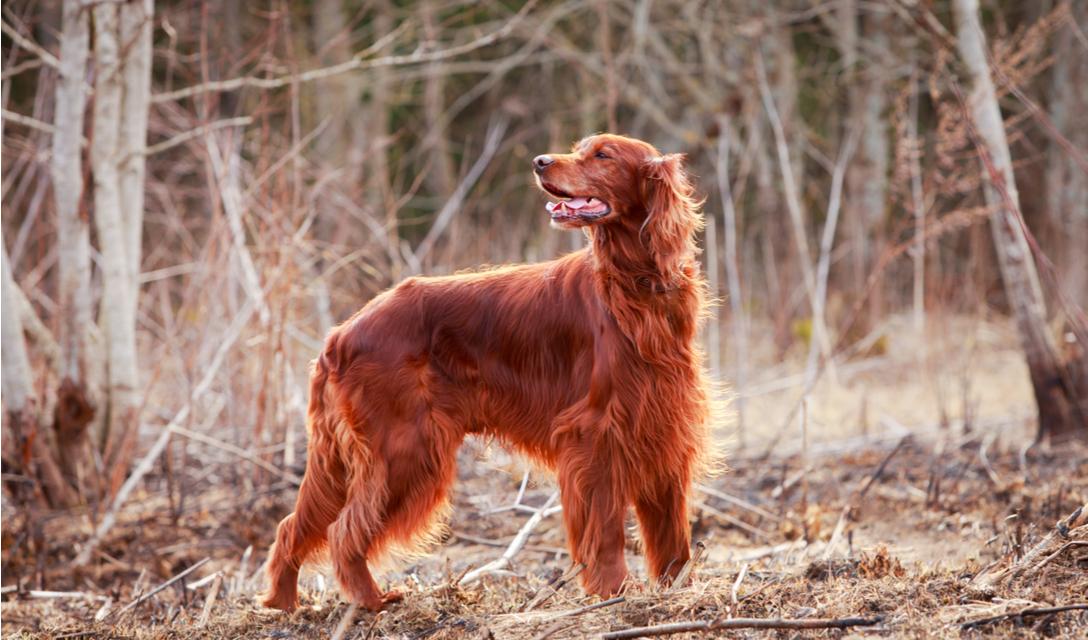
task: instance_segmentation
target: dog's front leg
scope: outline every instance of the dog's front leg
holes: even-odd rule
[[[650,480],[635,501],[636,514],[640,525],[648,570],[651,576],[658,578],[664,584],[670,584],[690,557],[690,525],[688,521],[687,497],[691,480],[683,475],[676,476],[667,475]]]
[[[624,521],[627,502],[619,480],[606,455],[589,447],[578,447],[560,462],[558,473],[565,525],[568,533],[568,542],[575,562],[585,565],[581,578],[583,586],[588,593],[607,597],[621,592],[628,573],[624,553],[625,542]]]

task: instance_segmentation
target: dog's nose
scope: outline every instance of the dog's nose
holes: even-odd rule
[[[549,166],[554,163],[554,159],[548,155],[538,155],[533,160],[533,165],[534,169],[537,173],[541,173]]]

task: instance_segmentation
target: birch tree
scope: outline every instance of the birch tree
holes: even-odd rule
[[[40,436],[36,433],[43,422],[49,422],[39,412],[41,408],[33,383],[34,378],[24,336],[20,295],[12,274],[6,246],[2,246],[0,272],[0,342],[3,346],[3,356],[0,360],[0,385],[6,412],[5,419],[15,442],[13,448],[10,444],[4,453],[10,452],[14,469],[38,480],[45,492],[43,499],[51,505],[74,505],[77,497],[61,474],[47,443],[49,439]]]
[[[71,481],[81,484],[79,478],[93,469],[88,453],[86,432],[99,402],[100,364],[91,352],[90,336],[94,323],[91,292],[90,232],[88,218],[80,209],[84,186],[82,157],[87,67],[89,51],[89,11],[77,0],[65,0],[63,7],[58,76],[55,94],[55,131],[52,138],[51,175],[57,220],[58,270],[58,295],[61,312],[58,333],[62,357],[55,422],[62,461]]]
[[[99,436],[110,493],[119,487],[127,471],[127,461],[134,447],[139,417],[139,407],[136,326],[142,229],[147,114],[150,101],[151,25],[152,8],[151,0],[123,4],[103,3],[94,7],[96,69],[93,138],[91,157],[94,175],[95,224],[102,255],[103,296],[100,305],[100,316],[107,344],[108,412],[104,430]]]
[[[1039,414],[1040,435],[1060,439],[1073,435],[1088,436],[1088,428],[1077,395],[1047,324],[1045,301],[1023,225],[1010,152],[986,54],[986,44],[979,18],[978,0],[954,0],[953,6],[958,50],[970,77],[971,90],[966,100],[969,114],[981,140],[979,145],[983,163],[984,191],[987,204],[995,210],[990,223],[1005,293],[1014,315],[1027,361]]]

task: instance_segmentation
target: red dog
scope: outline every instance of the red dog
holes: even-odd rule
[[[298,567],[327,543],[340,585],[352,600],[373,611],[402,596],[378,589],[367,564],[391,545],[430,540],[447,507],[447,492],[455,476],[455,454],[467,433],[494,436],[556,470],[572,559],[586,566],[581,575],[585,591],[604,596],[620,591],[627,576],[624,524],[626,509],[635,504],[650,574],[668,583],[690,557],[687,498],[692,478],[706,463],[710,398],[696,333],[708,305],[694,238],[702,219],[679,155],[661,155],[648,143],[616,135],[597,135],[579,142],[570,154],[537,156],[532,162],[540,187],[558,200],[547,205],[554,227],[584,229],[592,246],[550,262],[433,278],[411,278],[379,296],[330,334],[313,368],[308,421],[309,460],[294,512],[280,523],[268,570],[271,586],[264,605],[285,610],[296,608]]]

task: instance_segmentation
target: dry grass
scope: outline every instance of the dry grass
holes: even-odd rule
[[[636,581],[622,602],[586,611],[587,600],[573,584],[562,587],[532,612],[519,610],[568,566],[559,516],[548,517],[515,560],[514,577],[494,577],[469,587],[453,586],[468,569],[496,558],[527,517],[523,512],[488,510],[513,500],[519,477],[494,468],[501,459],[467,461],[457,490],[450,538],[434,554],[383,576],[386,584],[408,592],[406,601],[382,614],[352,613],[344,638],[530,638],[549,632],[552,638],[584,637],[628,627],[729,617],[786,618],[882,617],[874,632],[899,636],[957,637],[978,634],[1083,637],[1088,628],[1088,611],[995,620],[975,630],[962,630],[962,623],[1028,608],[1084,601],[1088,588],[1088,548],[1069,544],[1030,578],[983,587],[970,580],[985,567],[1012,564],[1088,496],[1088,451],[1081,447],[1020,452],[997,441],[981,459],[982,437],[960,436],[929,443],[905,442],[889,460],[889,449],[870,449],[811,459],[812,472],[782,491],[782,479],[796,477],[800,460],[734,460],[734,471],[711,487],[759,506],[770,514],[762,516],[702,492],[697,495],[695,535],[708,549],[690,585],[672,592],[646,587],[634,542],[629,558]],[[328,637],[349,612],[330,582],[313,573],[304,577],[304,607],[293,616],[261,609],[254,600],[262,579],[259,570],[274,523],[288,508],[294,492],[285,487],[242,499],[223,491],[191,496],[180,513],[156,492],[126,512],[91,567],[76,572],[66,564],[76,550],[57,542],[86,536],[88,524],[79,514],[58,514],[36,532],[27,529],[21,514],[4,518],[5,584],[19,580],[25,593],[5,595],[2,632],[8,637],[241,638]],[[222,571],[222,587],[201,624],[212,580],[193,590],[173,585],[125,613],[123,606],[204,557],[210,558],[187,582]],[[852,512],[833,552],[826,551],[840,515],[884,460],[887,465]],[[81,591],[86,598],[32,598],[29,588]],[[550,487],[530,486],[524,501],[539,505],[551,491]],[[1088,541],[1088,526],[1079,526],[1054,542]],[[739,527],[719,518],[722,512],[745,523]],[[843,635],[845,631],[812,631],[803,633]]]

